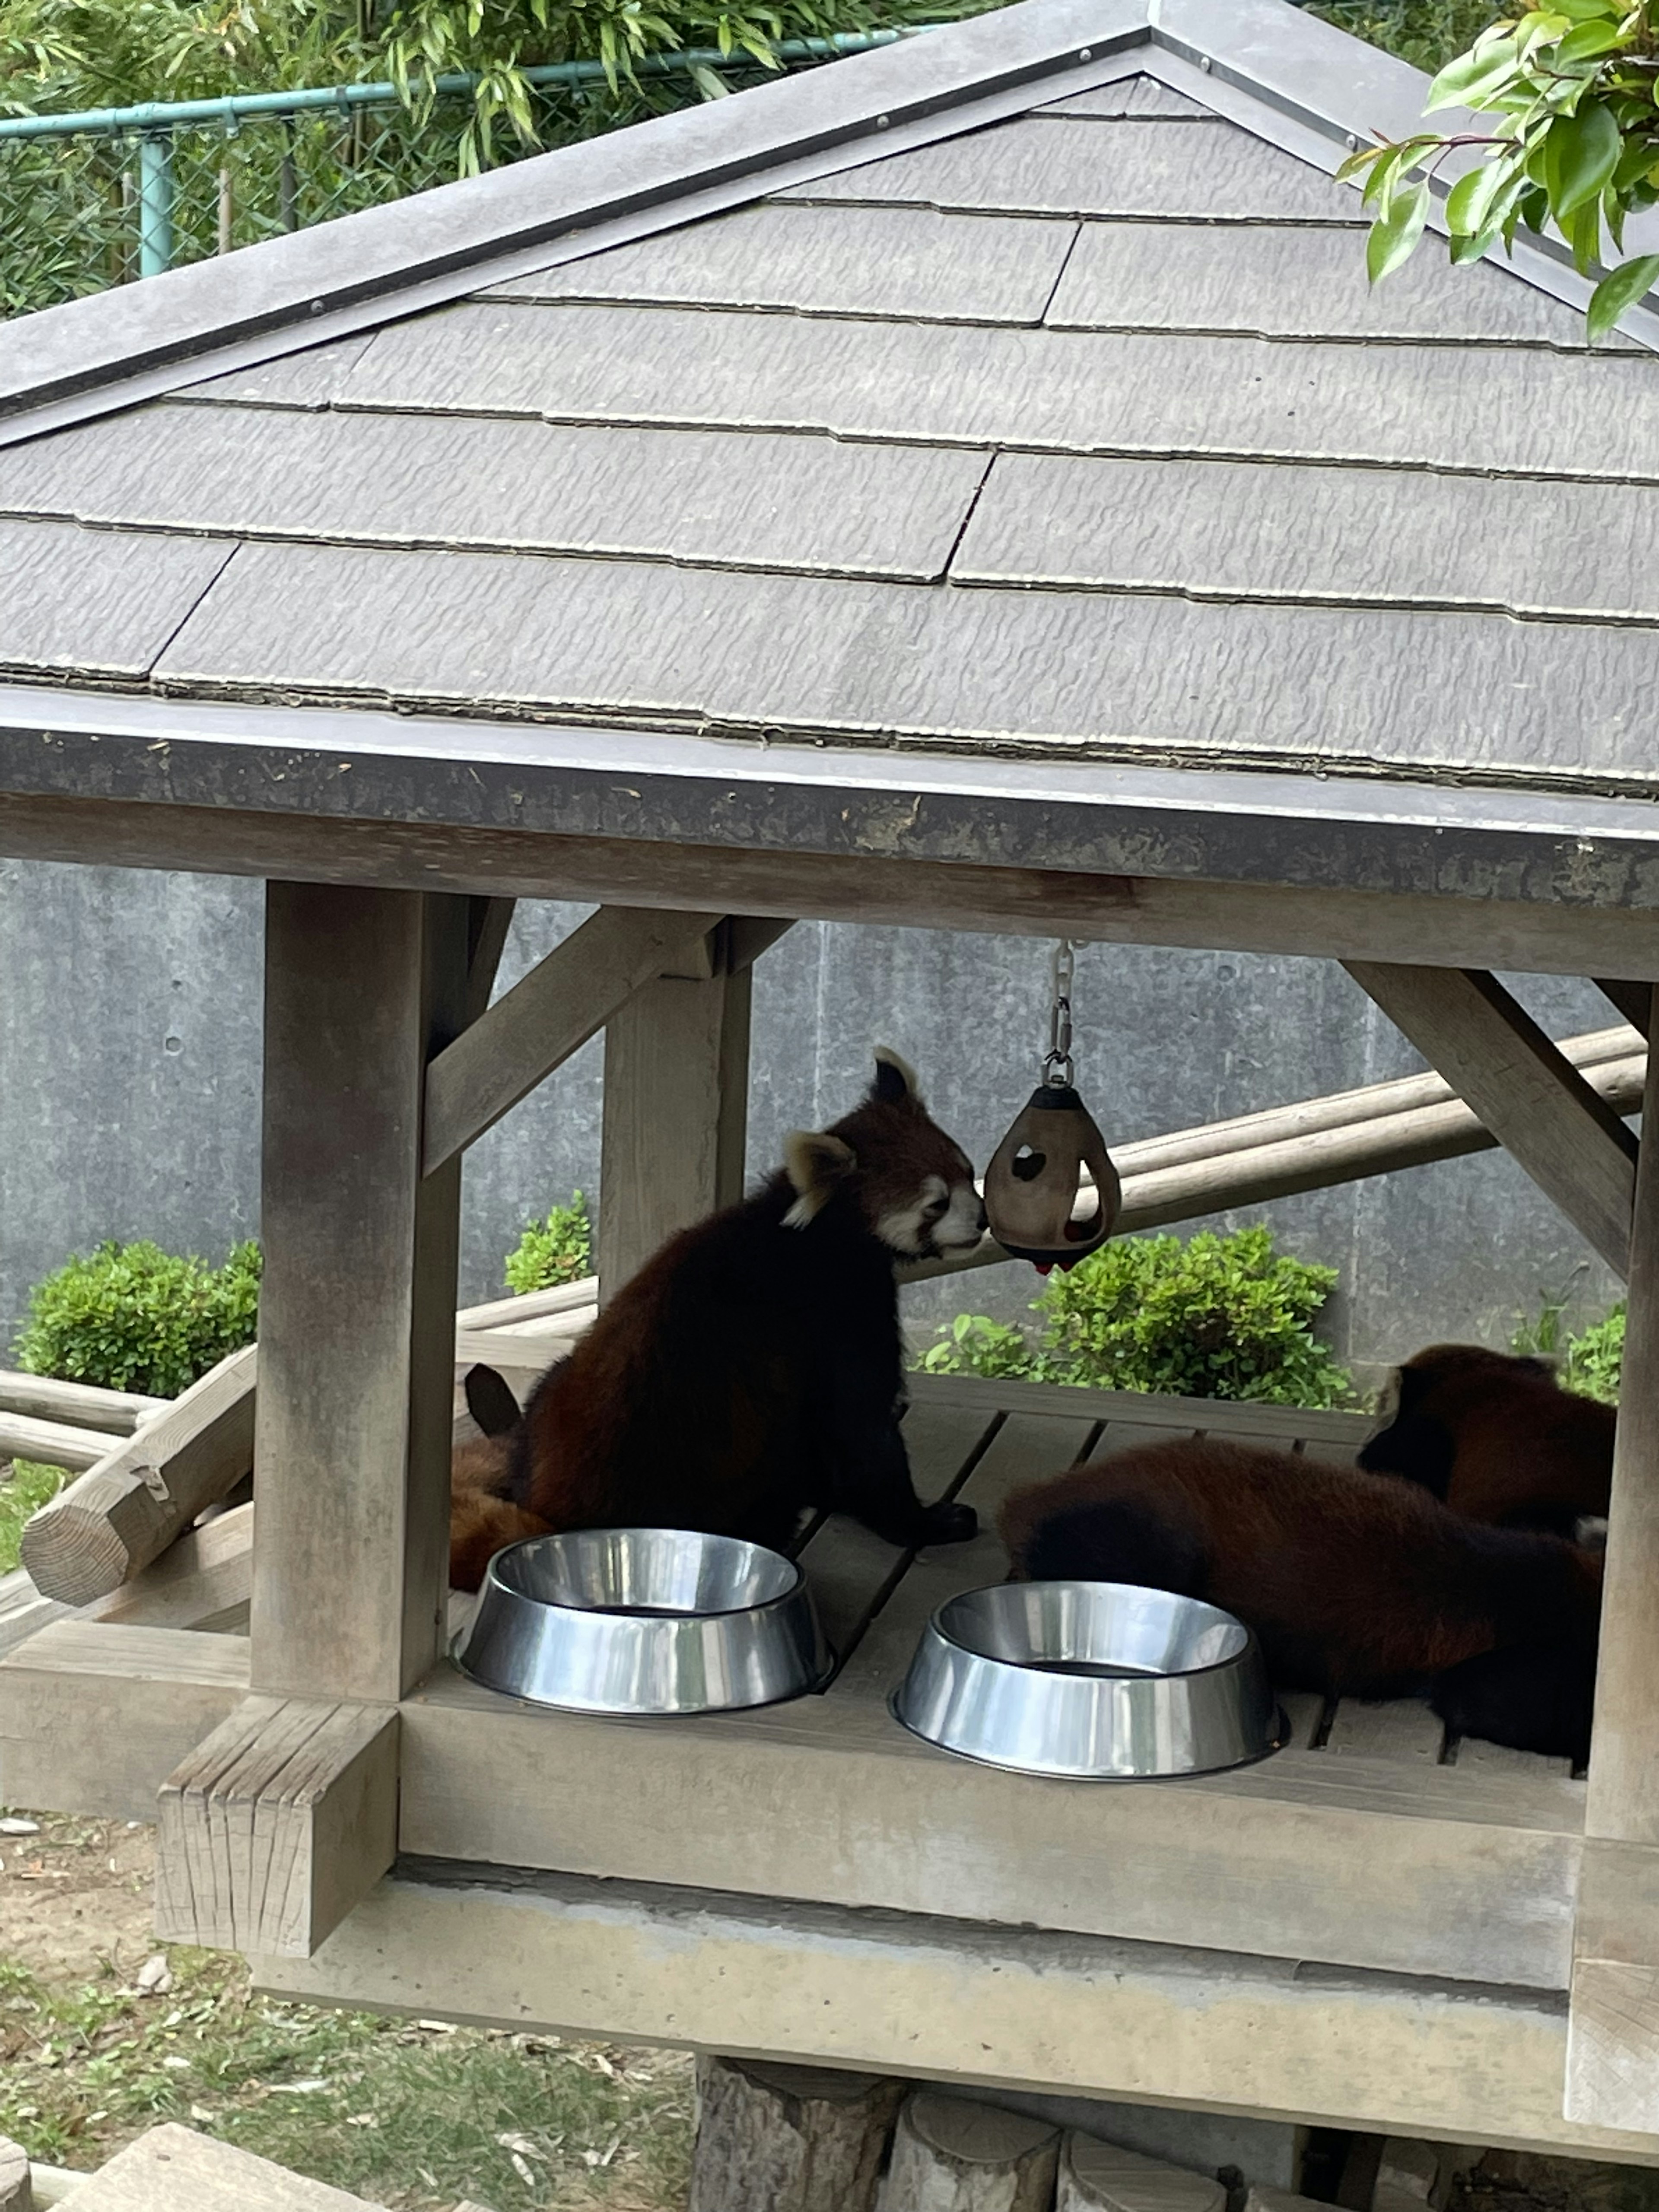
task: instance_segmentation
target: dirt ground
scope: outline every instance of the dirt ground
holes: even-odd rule
[[[47,1815],[20,1815],[15,1818],[38,1822],[38,1833],[21,1835],[0,1833],[0,1959],[15,1961],[45,1978],[77,1981],[95,1978],[108,1961],[124,1980],[131,1978],[156,1948],[150,1929],[154,1832],[145,1824],[66,1820]]]

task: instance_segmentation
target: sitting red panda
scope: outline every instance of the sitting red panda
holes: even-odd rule
[[[674,1237],[625,1285],[571,1353],[541,1378],[520,1419],[507,1425],[505,1385],[475,1369],[467,1396],[488,1435],[456,1452],[452,1479],[452,1583],[475,1589],[494,1551],[519,1536],[593,1525],[673,1525],[784,1546],[805,1506],[840,1508],[897,1544],[963,1540],[977,1527],[972,1509],[945,1503],[924,1507],[915,1492],[899,1420],[905,1393],[895,1265],[976,1244],[986,1222],[968,1157],[927,1115],[909,1069],[884,1049],[867,1098],[828,1131],[790,1137],[784,1166],[747,1200]]]
[[[1607,1514],[1615,1423],[1613,1408],[1561,1388],[1547,1364],[1531,1358],[1505,1355],[1470,1346],[1442,1345],[1420,1351],[1398,1370],[1392,1419],[1363,1448],[1358,1462],[1362,1468],[1419,1483],[1460,1515],[1500,1525],[1544,1528],[1571,1536],[1579,1519]]]
[[[1431,1690],[1435,1711],[1457,1731],[1526,1749],[1587,1757],[1601,1577],[1601,1559],[1550,1534],[1494,1528],[1459,1517],[1419,1487],[1275,1451],[1185,1437],[1122,1451],[1010,1496],[999,1522],[1017,1575],[1024,1578],[1109,1580],[1163,1589],[1214,1603],[1255,1630],[1275,1684],[1374,1698]]]

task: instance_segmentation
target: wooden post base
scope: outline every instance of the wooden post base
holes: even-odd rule
[[[1055,2204],[1056,2212],[1225,2212],[1227,2191],[1211,2177],[1172,2166],[1076,2132],[1066,2136],[1060,2160]]]
[[[873,2212],[882,2167],[905,2085],[896,2080],[836,2069],[755,2063],[712,2057],[700,2060],[697,2071],[698,2121],[688,2212]]]
[[[1054,2203],[1060,2139],[1057,2130],[1043,2123],[990,2107],[921,2091],[910,2097],[900,2115],[890,2169],[878,2199],[879,2212],[1049,2212]]]

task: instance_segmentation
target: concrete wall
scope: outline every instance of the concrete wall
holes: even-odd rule
[[[0,1325],[9,1342],[33,1283],[75,1249],[140,1236],[211,1255],[257,1229],[261,933],[259,886],[233,879],[0,862]],[[981,1164],[1031,1085],[1043,1035],[1049,947],[1025,939],[803,924],[766,956],[757,972],[750,1167],[774,1163],[785,1130],[835,1119],[867,1081],[871,1046],[891,1042],[917,1065],[935,1111]],[[1078,956],[1079,1081],[1110,1143],[1410,1072],[1421,1063],[1339,969],[1324,962],[1096,946]],[[1344,1358],[1383,1361],[1439,1336],[1504,1342],[1522,1313],[1571,1285],[1577,1313],[1603,1310],[1618,1286],[1511,1162],[1493,1153],[1278,1203],[1264,1212],[1287,1247],[1341,1269],[1328,1332]],[[602,1046],[596,1040],[477,1147],[466,1163],[463,1297],[480,1299],[499,1290],[501,1260],[526,1216],[580,1188],[596,1198]],[[1036,1290],[1036,1277],[1013,1265],[908,1293],[918,1321],[969,1306],[1014,1317]],[[1616,1018],[1588,983],[1511,978],[1534,1013],[1558,1035]],[[520,908],[502,974],[508,981],[580,920],[583,909],[550,903]]]

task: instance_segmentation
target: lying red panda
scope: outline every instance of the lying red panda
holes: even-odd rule
[[[1601,1578],[1601,1558],[1549,1534],[1493,1528],[1453,1514],[1420,1486],[1219,1440],[1184,1438],[1124,1450],[1012,1495],[999,1521],[1017,1575],[1024,1578],[1110,1580],[1164,1589],[1214,1603],[1255,1630],[1276,1686],[1371,1698],[1430,1692],[1434,1710],[1458,1733],[1583,1760],[1587,1756]]]
[[[507,1541],[554,1528],[634,1524],[688,1527],[781,1547],[806,1506],[841,1508],[898,1544],[963,1540],[976,1530],[971,1508],[917,1499],[900,1425],[905,1381],[894,1267],[977,1243],[986,1222],[968,1157],[928,1116],[908,1067],[884,1049],[865,1102],[826,1132],[792,1135],[784,1166],[744,1201],[676,1236],[618,1292],[573,1352],[541,1378],[520,1420],[499,1378],[474,1370],[467,1396],[488,1435],[458,1449],[453,1468],[451,1579],[456,1588],[477,1589],[490,1556]]]
[[[1539,1528],[1571,1536],[1580,1519],[1607,1514],[1615,1423],[1613,1408],[1561,1388],[1546,1364],[1469,1346],[1440,1345],[1419,1352],[1397,1370],[1392,1417],[1358,1455],[1361,1468],[1417,1482],[1461,1515],[1499,1525]]]

